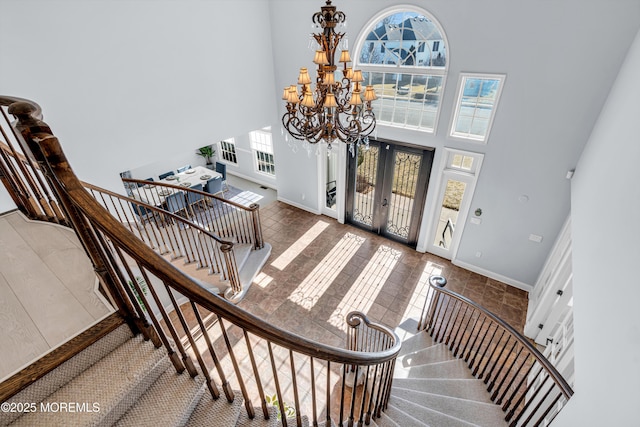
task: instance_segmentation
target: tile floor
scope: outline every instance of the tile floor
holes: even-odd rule
[[[418,318],[424,302],[422,296],[429,276],[436,273],[448,279],[448,288],[481,304],[522,332],[525,322],[528,296],[527,292],[452,265],[449,261],[430,254],[422,254],[410,248],[348,225],[340,224],[334,219],[309,213],[281,202],[275,202],[260,208],[265,241],[273,246],[272,254],[244,299],[239,306],[280,327],[330,345],[345,346],[344,315],[353,309],[363,311],[371,320],[395,327],[407,318]]]

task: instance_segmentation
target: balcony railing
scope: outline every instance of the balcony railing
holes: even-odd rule
[[[441,277],[435,276],[430,278],[430,285],[418,328],[432,335],[434,342],[446,344],[454,355],[464,360],[475,377],[483,380],[486,385],[492,401],[501,406],[510,427],[521,426],[545,426],[549,424],[572,396],[573,391],[566,381],[547,359],[532,345],[530,341],[497,316],[470,300],[445,288],[446,280]]]

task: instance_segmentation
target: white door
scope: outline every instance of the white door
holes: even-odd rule
[[[469,211],[471,201],[477,178],[483,158],[481,154],[445,148],[444,163],[439,181],[440,182],[435,213],[432,220],[428,251],[442,257],[450,260],[454,258]]]

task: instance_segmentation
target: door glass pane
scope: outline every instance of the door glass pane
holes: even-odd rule
[[[357,159],[357,165],[355,181],[353,220],[364,225],[372,226],[373,222],[375,187],[378,165],[378,159],[379,151],[378,147],[371,146],[368,150],[358,150]]]
[[[451,242],[454,234],[460,207],[467,184],[458,180],[449,179],[446,186],[442,203],[434,244],[445,249],[450,249]]]
[[[409,232],[415,197],[422,156],[415,154],[399,151],[394,152],[393,175],[393,181],[392,192],[390,196],[389,207],[386,230],[390,234],[406,239],[409,237]]]
[[[327,208],[335,210],[336,208],[336,193],[337,187],[336,183],[337,175],[337,153],[332,150],[329,154],[326,160],[326,205]]]

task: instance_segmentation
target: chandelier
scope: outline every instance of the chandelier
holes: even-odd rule
[[[321,7],[321,11],[314,14],[312,18],[313,23],[324,31],[311,34],[319,46],[313,61],[317,66],[315,89],[311,85],[311,78],[306,67],[301,67],[297,83],[301,87],[299,92],[297,85],[292,85],[284,89],[283,99],[286,103],[286,112],[282,118],[283,126],[293,138],[315,144],[322,141],[326,142],[329,150],[334,141],[338,140],[348,144],[353,156],[355,145],[365,144],[368,148],[369,136],[374,130],[376,122],[371,103],[377,98],[373,86],[367,85],[363,92],[362,88],[363,76],[361,70],[354,70],[348,65],[351,61],[348,49],[341,50],[338,62],[343,64],[341,80],[336,74],[338,68],[335,61],[336,51],[345,34],[336,32],[336,26],[345,22],[346,18],[345,14],[332,5],[330,0],[326,0],[326,5]]]

